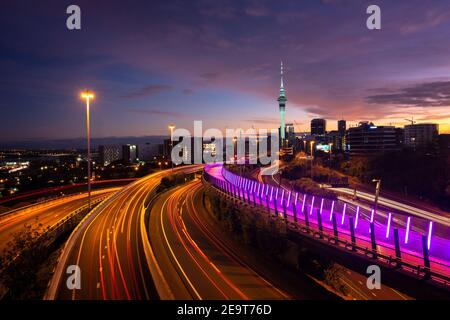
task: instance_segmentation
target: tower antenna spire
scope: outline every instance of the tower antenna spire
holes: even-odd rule
[[[281,83],[280,87],[282,88],[284,87],[283,80],[283,63],[281,60],[281,73],[280,71],[281,79]]]

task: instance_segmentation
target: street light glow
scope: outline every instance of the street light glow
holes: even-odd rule
[[[88,173],[88,205],[89,211],[91,208],[91,178],[92,180],[91,173],[91,160],[90,139],[90,100],[94,99],[95,96],[93,92],[87,90],[82,92],[81,91],[80,97],[86,101],[86,121],[87,137],[88,157],[87,161]]]
[[[80,95],[81,97],[82,98],[88,100],[94,99],[95,98],[95,94],[93,92],[87,91],[83,91],[83,93],[82,91]]]

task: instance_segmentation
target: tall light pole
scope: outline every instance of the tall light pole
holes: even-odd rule
[[[168,126],[168,127],[170,131],[170,147],[171,145],[170,152],[171,169],[173,172],[173,161],[172,157],[173,145],[173,130],[175,129],[175,125],[172,124]]]
[[[311,179],[313,179],[313,162],[314,158],[313,153],[313,149],[314,141],[310,141],[310,145],[311,157]]]
[[[333,144],[334,143],[330,143],[328,144],[329,146],[329,155],[330,159],[329,159],[331,163],[332,150]]]
[[[378,201],[381,185],[381,179],[373,179],[372,182],[376,182],[376,189],[374,202],[374,213],[375,215],[377,211],[377,207]]]
[[[237,162],[237,137],[233,137],[233,165],[236,160]]]
[[[85,91],[81,93],[81,98],[86,100],[86,121],[87,135],[88,157],[87,165],[88,177],[88,209],[91,210],[91,161],[90,140],[90,100],[94,99],[95,95],[91,92],[89,91]]]

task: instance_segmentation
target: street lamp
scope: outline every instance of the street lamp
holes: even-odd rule
[[[376,182],[376,189],[374,202],[374,213],[375,215],[377,211],[377,207],[378,201],[381,185],[381,179],[373,179],[372,182]]]
[[[310,141],[310,147],[311,157],[313,160],[314,155],[313,157],[313,146],[315,142],[314,141]]]
[[[170,144],[171,148],[170,153],[171,153],[170,157],[171,163],[171,168],[173,172],[173,161],[172,157],[173,145],[173,130],[175,129],[175,125],[172,124],[168,126],[168,127],[170,131]]]
[[[329,151],[330,161],[331,163],[332,149],[333,143],[332,143],[327,144],[329,145]]]
[[[234,161],[238,160],[237,159],[237,137],[233,137],[233,163],[234,165]]]
[[[314,158],[313,153],[313,149],[314,141],[310,141],[310,145],[311,157],[311,179],[313,179],[313,162]]]
[[[87,166],[88,170],[88,208],[90,211],[91,207],[91,169],[90,165],[91,161],[90,142],[90,100],[94,99],[95,95],[91,92],[89,91],[85,91],[81,93],[81,98],[86,100],[86,122],[87,134],[88,156]]]

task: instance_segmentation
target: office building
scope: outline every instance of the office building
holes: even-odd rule
[[[339,120],[338,123],[338,130],[339,136],[344,137],[346,132],[346,120]]]
[[[160,144],[150,143],[146,143],[142,144],[138,144],[138,156],[139,160],[146,161],[150,161],[154,159],[156,157],[160,155]]]
[[[103,145],[99,146],[99,154],[100,162],[104,165],[106,166],[115,161],[124,159],[123,158],[123,150],[121,145]]]
[[[426,147],[433,143],[437,142],[438,134],[438,124],[412,124],[410,125],[406,125],[404,129],[404,142],[405,146],[415,148]]]
[[[312,119],[311,122],[311,135],[322,136],[324,136],[326,132],[326,120],[324,119]]]
[[[398,150],[399,148],[397,144],[395,128],[394,126],[377,126],[370,122],[360,122],[358,126],[356,127],[349,128],[346,133],[346,149],[350,154],[359,155],[373,155],[382,152]]]
[[[287,123],[285,127],[285,134],[288,146],[289,147],[293,147],[295,144],[295,132],[294,125],[291,123]]]
[[[137,146],[135,145],[134,145],[129,144],[121,146],[124,148],[122,148],[123,160],[127,163],[132,163],[136,162],[137,158]]]

